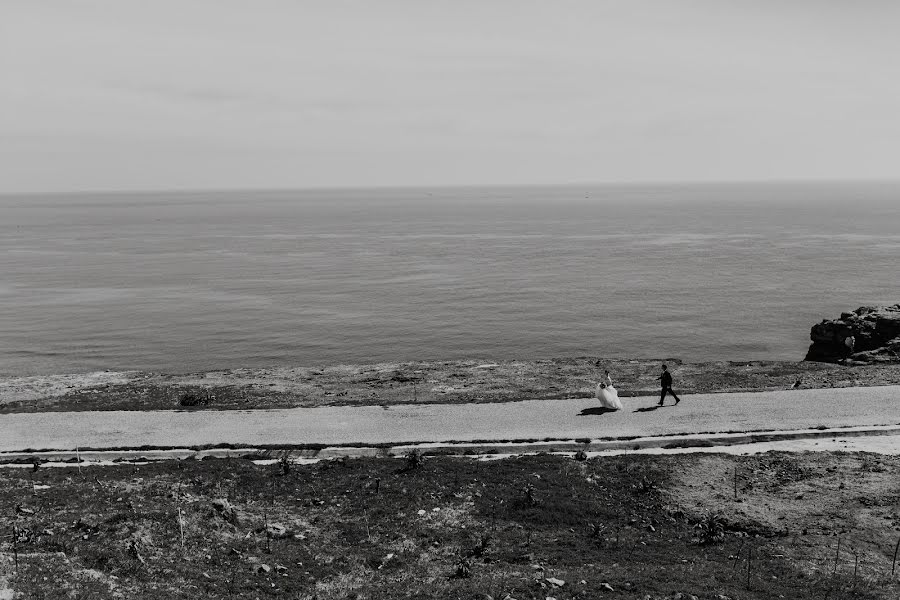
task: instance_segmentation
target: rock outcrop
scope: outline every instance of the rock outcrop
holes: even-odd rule
[[[825,320],[813,326],[810,335],[812,341],[805,359],[809,361],[855,364],[855,363],[900,362],[900,303],[892,306],[878,307],[861,307],[854,311],[842,313],[839,319]]]

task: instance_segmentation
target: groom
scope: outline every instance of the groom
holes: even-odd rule
[[[677,404],[681,401],[672,389],[673,378],[667,369],[667,367],[664,363],[662,366],[662,373],[658,378],[661,382],[661,394],[658,406],[662,406],[667,393],[671,394]]]

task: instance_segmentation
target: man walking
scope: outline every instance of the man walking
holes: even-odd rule
[[[658,378],[661,382],[661,394],[659,404],[657,405],[662,406],[667,393],[671,394],[677,405],[680,401],[680,400],[673,390],[672,387],[673,378],[667,369],[667,365],[663,364],[662,367],[662,373]]]

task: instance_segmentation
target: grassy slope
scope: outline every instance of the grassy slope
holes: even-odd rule
[[[0,412],[79,410],[139,410],[179,408],[179,399],[186,394],[213,395],[209,408],[224,409],[281,408],[298,406],[492,402],[531,399],[591,396],[605,369],[609,369],[622,396],[657,394],[660,361],[609,359],[585,357],[531,361],[456,361],[237,370],[181,375],[135,373],[106,373],[20,378],[0,378]],[[685,363],[669,360],[678,393],[788,389],[799,379],[802,387],[820,388],[866,385],[900,384],[900,365],[846,367],[832,364],[801,362],[745,362]]]
[[[541,455],[491,462],[431,456],[420,467],[406,471],[402,460],[358,459],[294,466],[284,475],[278,465],[258,466],[240,459],[176,462],[106,468],[13,470],[0,471],[1,528],[5,536],[20,527],[18,574],[9,559],[0,562],[0,580],[28,598],[157,598],[448,598],[530,598],[671,598],[678,592],[712,600],[720,593],[734,599],[791,598],[897,598],[900,586],[888,576],[899,524],[900,458],[841,454],[786,455],[772,453],[754,457],[707,455],[615,457],[579,462],[569,457]],[[698,544],[697,522],[724,524],[724,538],[711,544]],[[229,523],[211,502],[225,497],[236,507],[237,521]],[[266,537],[265,523],[278,523],[288,529],[286,537]],[[4,536],[2,551],[11,560],[12,540]],[[738,500],[734,499],[734,468],[738,473]],[[752,550],[749,590],[747,586],[747,559]],[[834,564],[837,539],[844,549]],[[183,514],[184,548],[178,520]],[[32,481],[50,488],[33,491]],[[853,579],[854,555],[858,560],[857,578]],[[617,593],[606,592],[600,584],[608,583]],[[547,578],[565,581],[557,588]]]

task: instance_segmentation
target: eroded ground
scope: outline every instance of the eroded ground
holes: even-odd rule
[[[236,409],[304,407],[331,405],[388,405],[410,403],[462,403],[593,396],[595,386],[608,368],[622,396],[656,394],[660,361],[638,360],[610,360],[590,357],[530,361],[454,361],[236,370],[180,375],[132,372],[14,378],[0,378],[0,412],[95,410],[140,410],[181,408],[185,398],[197,408]],[[807,362],[746,362],[684,363],[669,359],[676,390],[683,393],[775,390],[790,388],[799,381],[799,387],[818,388],[900,384],[900,365],[847,366]]]
[[[749,457],[710,455],[608,457],[579,462],[570,456],[538,455],[487,462],[451,457],[427,457],[423,460],[355,459],[285,467],[231,459],[57,469],[2,469],[0,475],[2,547],[0,594],[18,598],[282,598],[303,599],[460,598],[527,599],[614,598],[751,599],[774,598],[897,598],[900,584],[891,574],[891,559],[900,531],[900,457],[859,454],[767,454]]]

